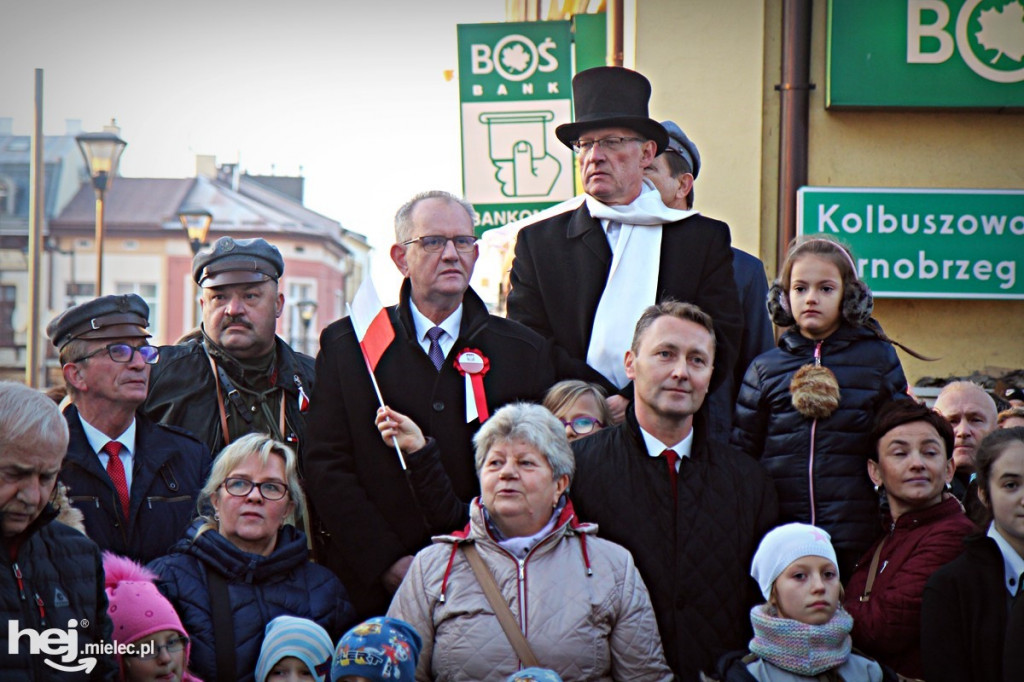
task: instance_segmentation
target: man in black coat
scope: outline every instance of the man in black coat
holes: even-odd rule
[[[83,513],[86,532],[100,547],[145,564],[165,553],[182,537],[196,510],[196,501],[211,467],[211,452],[190,433],[152,422],[137,411],[146,398],[151,367],[160,359],[158,348],[148,345],[148,306],[140,296],[130,294],[105,296],[68,309],[48,324],[47,333],[58,350],[71,404],[63,411],[71,434],[60,478],[68,488],[71,504]]]
[[[631,326],[645,306],[669,298],[692,302],[714,316],[718,343],[715,386],[732,374],[743,324],[732,266],[729,226],[696,213],[666,208],[653,184],[644,182],[644,169],[666,148],[668,136],[663,126],[646,115],[651,86],[641,74],[618,67],[600,67],[580,72],[573,80],[576,121],[558,126],[556,136],[577,152],[586,200],[578,208],[529,225],[518,233],[507,304],[509,317],[556,341],[576,361],[585,362],[604,375],[603,385],[612,393],[608,403],[617,422],[622,418],[630,392],[621,367],[623,355],[628,348]]]
[[[771,480],[756,461],[709,437],[702,409],[715,361],[715,333],[710,317],[691,304],[671,301],[648,307],[639,320],[625,362],[625,373],[634,384],[635,400],[623,423],[572,443],[578,468],[570,492],[580,519],[598,524],[600,536],[629,548],[650,593],[668,663],[681,681],[697,681],[700,671],[711,672],[718,657],[730,650],[746,647],[750,632],[748,609],[758,601],[759,591],[749,577],[750,561],[763,534],[775,524],[778,503]]]
[[[413,420],[431,440],[430,447],[404,454],[412,470],[421,457],[439,457],[455,494],[465,503],[478,493],[471,440],[484,417],[467,417],[467,380],[460,368],[469,351],[483,358],[482,386],[489,413],[514,400],[538,400],[557,379],[552,344],[522,325],[489,314],[482,300],[468,286],[478,254],[470,205],[446,192],[426,192],[415,197],[396,214],[396,244],[391,247],[391,257],[405,278],[398,305],[386,309],[395,337],[379,360],[375,374],[387,407]],[[431,527],[403,472],[395,448],[383,440],[375,424],[379,404],[350,318],[344,318],[323,330],[317,363],[316,386],[308,419],[309,439],[302,455],[308,490],[330,535],[324,562],[345,582],[361,617],[383,614],[415,553],[429,543],[430,534],[452,529]],[[430,504],[429,490],[418,498]]]

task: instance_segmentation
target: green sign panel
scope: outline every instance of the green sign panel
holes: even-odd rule
[[[827,107],[950,108],[1024,108],[1024,4],[1019,0],[829,0],[827,50]]]
[[[851,246],[860,274],[877,297],[910,298],[945,298],[1024,299],[1024,283],[1020,266],[1024,265],[1024,190],[945,190],[805,187],[798,191],[798,233],[805,235],[828,235]]]
[[[553,132],[558,124],[571,121],[572,36],[569,21],[461,25],[457,27],[463,152],[463,188],[467,199],[476,206],[478,233],[523,218],[574,195],[574,159],[571,151],[559,142]]]

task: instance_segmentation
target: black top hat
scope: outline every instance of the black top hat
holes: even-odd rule
[[[650,81],[640,73],[620,67],[595,67],[578,73],[572,80],[575,114],[575,122],[557,126],[555,133],[559,140],[568,147],[581,134],[589,130],[610,127],[623,127],[631,129],[656,142],[658,155],[664,150],[668,141],[668,135],[663,126],[648,116],[648,104],[651,93]]]

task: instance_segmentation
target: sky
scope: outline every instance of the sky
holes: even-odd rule
[[[196,154],[215,155],[218,163],[239,162],[243,170],[256,174],[305,175],[305,205],[368,237],[376,252],[371,268],[383,299],[393,299],[400,278],[386,254],[393,239],[392,217],[399,206],[417,192],[433,188],[462,193],[458,82],[444,80],[444,70],[457,70],[456,24],[503,21],[504,0],[244,0],[180,0],[156,3],[151,0],[0,0],[5,35],[0,43],[0,117],[12,117],[14,134],[32,133],[35,68],[44,69],[44,135],[64,134],[67,118],[80,120],[83,131],[99,131],[115,117],[127,146],[121,161],[120,174],[127,177],[194,177]]]

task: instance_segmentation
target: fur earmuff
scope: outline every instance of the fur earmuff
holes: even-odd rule
[[[775,280],[769,290],[766,301],[767,308],[769,312],[770,318],[774,324],[780,327],[789,327],[794,325],[795,321],[789,309],[787,292],[783,288],[779,280]]]
[[[845,287],[842,306],[842,317],[850,324],[854,326],[864,326],[870,318],[873,311],[873,295],[865,283],[859,280],[855,280],[844,285]]]
[[[832,371],[826,367],[812,364],[808,364],[801,367],[794,375],[789,387],[791,395],[792,404],[799,413],[810,419],[824,419],[832,415],[839,405],[840,397],[840,389],[836,378]]]

